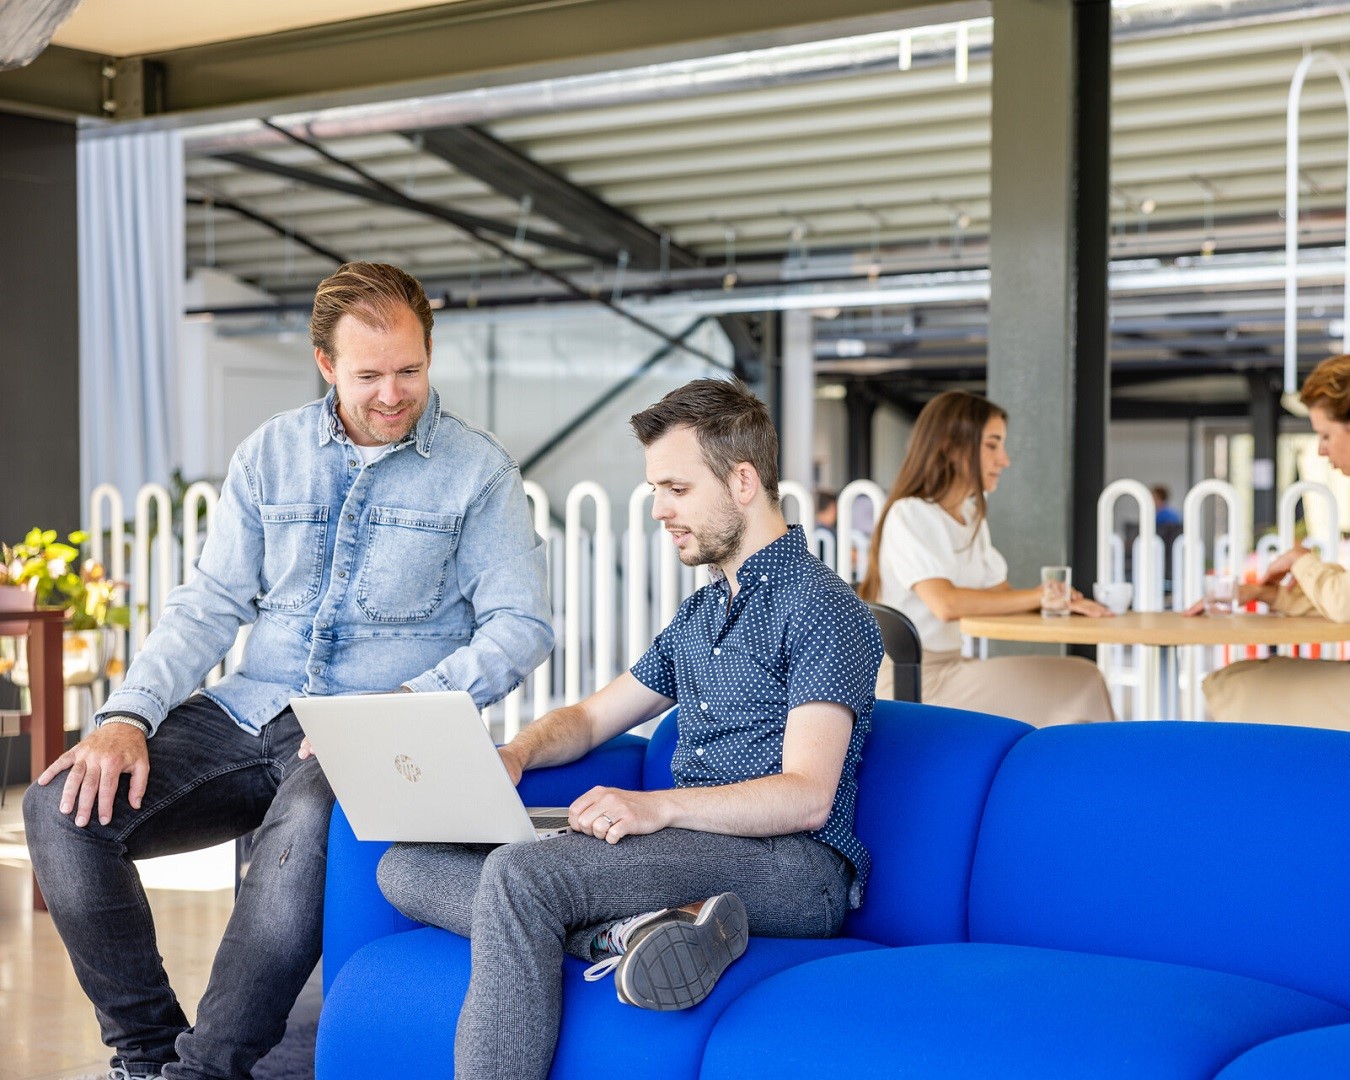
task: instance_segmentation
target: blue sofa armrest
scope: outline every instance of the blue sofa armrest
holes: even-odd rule
[[[341,967],[354,952],[375,939],[415,928],[418,924],[397,912],[383,897],[376,882],[375,868],[389,843],[357,841],[340,806],[335,806],[329,833],[323,943],[323,979],[325,994]],[[622,735],[596,748],[586,757],[566,765],[530,771],[521,779],[520,794],[527,805],[540,806],[566,805],[590,787],[600,784],[640,790],[647,740],[631,735]]]

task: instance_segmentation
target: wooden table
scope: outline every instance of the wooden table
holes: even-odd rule
[[[0,587],[0,636],[27,636],[30,712],[21,717],[21,731],[29,733],[31,744],[31,776],[33,780],[64,751],[63,631],[66,612],[52,609],[32,609],[32,593],[12,587]],[[34,908],[45,911],[45,902],[34,880]]]
[[[1175,648],[1182,646],[1227,645],[1288,645],[1350,641],[1350,623],[1336,623],[1318,616],[1291,616],[1245,613],[1222,616],[1185,616],[1177,612],[1129,613],[1120,616],[1095,618],[1081,616],[1047,617],[1034,613],[999,616],[971,616],[959,620],[964,635],[1000,640],[1059,644],[1136,645],[1159,647],[1163,667],[1169,669],[1168,677],[1158,678],[1149,664],[1141,691],[1148,706],[1157,708],[1157,715],[1176,715]]]

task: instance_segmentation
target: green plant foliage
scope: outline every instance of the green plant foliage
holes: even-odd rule
[[[65,609],[69,629],[84,630],[107,626],[129,627],[130,609],[118,600],[125,583],[109,580],[101,563],[92,559],[81,561],[81,549],[88,539],[88,533],[77,531],[69,534],[66,542],[59,541],[57,531],[32,528],[20,543],[0,546],[0,585],[13,585],[34,591],[37,607]]]

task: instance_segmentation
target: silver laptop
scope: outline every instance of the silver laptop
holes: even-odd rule
[[[528,809],[523,805],[473,700],[465,691],[294,698],[290,704],[359,840],[497,843],[530,841],[568,833],[566,807]]]

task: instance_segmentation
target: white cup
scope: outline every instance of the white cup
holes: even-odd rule
[[[1093,594],[1095,599],[1115,615],[1123,615],[1129,610],[1132,598],[1132,582],[1097,582],[1093,588]]]
[[[1230,573],[1210,573],[1204,577],[1203,605],[1206,615],[1227,615],[1233,613],[1236,594],[1236,581]]]
[[[1041,568],[1041,614],[1047,617],[1066,616],[1070,615],[1070,603],[1072,594],[1071,581],[1071,568],[1067,566],[1047,566]]]

